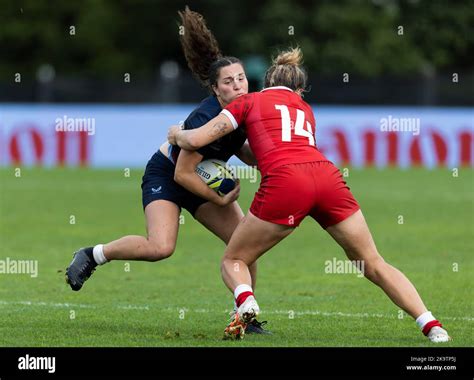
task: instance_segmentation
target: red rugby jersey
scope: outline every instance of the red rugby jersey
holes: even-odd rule
[[[326,157],[318,151],[315,141],[315,119],[310,106],[297,94],[287,87],[278,86],[264,89],[260,92],[247,94],[236,99],[226,107],[221,112],[228,116],[235,129],[240,125],[245,128],[250,146],[257,160],[260,171],[264,175],[270,170],[282,165],[294,163],[301,163],[315,161],[327,161]]]

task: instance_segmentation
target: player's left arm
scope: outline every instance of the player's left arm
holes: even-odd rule
[[[256,159],[252,151],[248,142],[246,141],[239,150],[235,154],[238,158],[246,164],[250,166],[257,166],[258,164]]]
[[[211,143],[220,138],[230,133],[234,130],[234,126],[228,116],[221,112],[220,114],[201,127],[199,128],[188,130],[184,130],[177,126],[172,126],[168,131],[168,140],[170,144],[179,146],[183,149],[190,150],[196,150]]]
[[[225,206],[238,198],[240,190],[240,186],[238,185],[229,193],[222,197],[217,194],[214,190],[210,189],[200,177],[196,174],[195,170],[197,165],[204,158],[199,152],[191,151],[181,150],[178,156],[175,169],[174,180],[189,191],[198,196],[220,206]]]

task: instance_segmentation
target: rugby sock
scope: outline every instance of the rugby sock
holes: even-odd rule
[[[238,308],[243,303],[244,303],[246,299],[250,296],[254,296],[251,286],[250,286],[246,284],[241,284],[236,287],[234,291],[235,302]]]
[[[419,326],[422,331],[424,335],[428,335],[428,334],[432,327],[437,326],[442,327],[442,325],[439,321],[435,319],[430,311],[427,311],[419,316],[416,320],[417,325]]]
[[[98,265],[102,265],[108,262],[103,252],[103,244],[99,244],[93,247],[93,256],[94,260]]]

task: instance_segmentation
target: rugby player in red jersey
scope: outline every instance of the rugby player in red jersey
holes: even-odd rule
[[[414,318],[424,334],[433,342],[447,342],[450,338],[448,333],[426,308],[415,288],[405,275],[385,261],[378,252],[360,208],[345,182],[340,172],[317,148],[315,140],[315,119],[310,106],[301,97],[306,86],[307,74],[301,66],[302,56],[300,49],[296,48],[280,53],[265,74],[265,87],[260,93],[251,93],[240,97],[224,108],[219,115],[200,128],[184,131],[177,127],[169,128],[168,141],[188,150],[197,149],[231,132],[240,126],[245,128],[250,146],[255,155],[263,179],[248,213],[235,230],[225,251],[221,266],[223,281],[234,294],[238,309],[233,321],[225,328],[224,338],[242,338],[246,324],[250,322],[258,315],[260,310],[253,293],[249,268],[260,256],[291,233],[306,216],[311,216],[325,229],[344,250],[349,259],[364,263],[364,276],[383,289],[394,303]]]

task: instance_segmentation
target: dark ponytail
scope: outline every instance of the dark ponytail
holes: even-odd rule
[[[188,66],[196,78],[200,81],[203,86],[208,87],[210,86],[209,78],[210,68],[213,62],[222,57],[217,41],[212,33],[207,27],[204,17],[200,14],[191,10],[186,6],[185,10],[178,12],[185,32],[179,37]]]
[[[207,27],[204,17],[200,14],[191,10],[186,6],[185,10],[178,12],[185,32],[180,36],[180,40],[187,63],[194,76],[198,79],[201,84],[214,94],[213,87],[217,85],[217,80],[221,68],[236,63],[243,64],[238,58],[223,56],[219,48],[217,41],[212,33]]]

